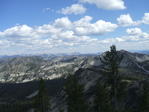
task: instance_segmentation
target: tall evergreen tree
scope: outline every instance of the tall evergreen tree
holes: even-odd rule
[[[35,105],[38,111],[41,112],[48,112],[48,111],[50,108],[49,100],[49,96],[48,96],[45,84],[44,80],[41,78],[39,84],[39,91],[37,95],[37,97],[35,101]]]
[[[104,58],[100,58],[101,62],[106,66],[103,67],[103,71],[108,77],[108,81],[107,81],[108,83],[111,87],[111,95],[114,106],[114,112],[118,112],[119,108],[119,106],[118,97],[120,92],[118,90],[120,89],[121,77],[119,75],[119,70],[118,72],[119,66],[123,58],[123,53],[122,55],[118,54],[118,50],[117,52],[116,47],[117,46],[113,45],[110,47],[110,51],[106,52],[105,56],[102,57]]]
[[[103,84],[102,86],[101,82],[101,78],[99,78],[95,86],[95,112],[109,112],[111,108],[110,107],[110,103],[108,90],[106,86],[106,85]]]
[[[87,110],[87,106],[84,99],[84,86],[83,84],[79,84],[78,80],[76,76],[72,76],[68,78],[68,80],[65,85],[64,90],[66,92],[66,96],[67,106],[68,112],[86,112]]]

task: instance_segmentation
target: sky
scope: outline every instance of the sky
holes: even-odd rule
[[[117,50],[125,49],[123,50],[149,50],[149,0],[0,0],[0,55],[30,54],[68,53],[78,52],[83,53],[92,53],[103,52],[109,50],[111,45],[116,45]]]

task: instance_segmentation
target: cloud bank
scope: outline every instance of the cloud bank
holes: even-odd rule
[[[4,49],[0,49],[5,53],[4,48],[9,51],[10,49],[15,48],[16,52],[21,53],[27,51],[29,52],[27,53],[40,52],[53,52],[58,51],[59,53],[62,48],[61,52],[70,51],[73,49],[74,51],[78,51],[82,50],[84,52],[88,52],[88,49],[93,49],[90,51],[94,52],[98,52],[97,48],[101,48],[104,46],[103,50],[107,50],[105,46],[108,46],[107,48],[108,50],[109,45],[114,44],[118,45],[119,48],[124,48],[126,47],[128,49],[132,48],[132,45],[137,47],[137,45],[140,46],[138,49],[142,48],[143,49],[148,46],[149,40],[149,33],[145,32],[144,32],[139,28],[138,27],[132,28],[127,28],[126,30],[126,34],[125,36],[112,38],[100,39],[101,36],[106,34],[110,32],[114,32],[119,27],[124,26],[122,27],[131,26],[136,26],[140,24],[148,24],[149,22],[149,13],[145,13],[141,20],[133,21],[129,14],[124,15],[124,14],[117,18],[118,23],[117,24],[109,22],[102,20],[98,20],[94,22],[91,21],[93,21],[93,17],[89,16],[85,16],[82,18],[76,21],[70,21],[68,17],[64,17],[56,19],[52,24],[45,24],[41,26],[31,27],[27,25],[17,25],[0,32],[0,46]]]

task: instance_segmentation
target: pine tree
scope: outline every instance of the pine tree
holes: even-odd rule
[[[108,77],[107,83],[111,86],[111,97],[113,101],[114,107],[114,112],[118,112],[119,108],[119,107],[118,103],[119,105],[118,99],[119,93],[118,89],[119,91],[121,81],[121,77],[119,75],[119,70],[118,72],[119,66],[123,58],[123,54],[121,55],[118,54],[118,51],[116,51],[116,47],[117,46],[113,45],[110,47],[110,51],[108,51],[102,59],[100,57],[101,62],[105,65],[103,68],[104,75],[105,73]]]
[[[141,96],[141,100],[140,107],[138,110],[138,112],[149,112],[149,88],[148,84],[149,86],[148,82],[145,82],[143,85],[143,92]]]
[[[45,84],[44,79],[43,81],[42,77],[39,83],[39,91],[37,95],[37,97],[35,101],[35,105],[38,111],[41,112],[48,112],[49,108],[50,110],[49,106],[50,108],[49,100],[49,96],[48,96]]]
[[[69,77],[65,85],[64,90],[66,92],[66,96],[67,106],[68,112],[85,112],[87,111],[87,107],[84,99],[84,86],[83,84],[79,84],[78,80],[76,76],[71,76],[73,77]]]
[[[110,105],[109,95],[106,85],[102,85],[101,83],[101,79],[99,78],[95,86],[95,97],[96,95],[95,100],[95,112],[109,112],[111,108]]]

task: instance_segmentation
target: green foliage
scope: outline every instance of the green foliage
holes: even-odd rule
[[[102,60],[100,57],[100,61],[107,66],[103,67],[104,72],[106,72],[106,74],[112,77],[117,77],[118,73],[118,69],[121,62],[123,58],[123,53],[122,55],[118,55],[118,52],[116,51],[116,47],[117,46],[113,45],[110,47],[111,49],[109,52],[108,50],[105,56],[104,55]]]
[[[110,92],[111,101],[113,98],[113,103],[112,101],[114,111],[117,112],[118,112],[119,108],[120,110],[120,105],[118,104],[122,104],[121,101],[122,103],[122,98],[124,90],[124,85],[120,82],[122,82],[122,78],[120,77],[119,70],[119,66],[123,58],[123,54],[120,55],[120,53],[119,55],[117,50],[116,52],[116,47],[117,46],[113,45],[110,47],[110,51],[108,51],[102,59],[100,57],[100,61],[105,65],[103,68],[103,74],[107,75],[108,76],[107,81],[108,85],[111,87]]]
[[[35,101],[35,109],[36,107],[38,111],[41,112],[47,112],[50,108],[49,100],[49,96],[48,96],[45,84],[44,80],[41,78],[39,85],[39,91],[37,95],[37,97]]]
[[[97,84],[96,82],[95,93],[95,97],[96,95],[95,100],[95,112],[100,112],[98,111],[103,112],[109,112],[111,108],[110,106],[110,102],[108,90],[105,85],[102,85],[100,81],[100,79],[99,77]]]
[[[141,96],[141,102],[139,107],[138,112],[149,112],[149,86],[148,85],[149,83],[147,82],[143,84],[143,92]]]
[[[68,80],[65,85],[64,90],[66,93],[66,99],[68,108],[68,112],[85,112],[87,111],[87,107],[84,99],[84,85],[81,84],[80,85],[76,76],[71,76],[73,77],[69,77]]]

